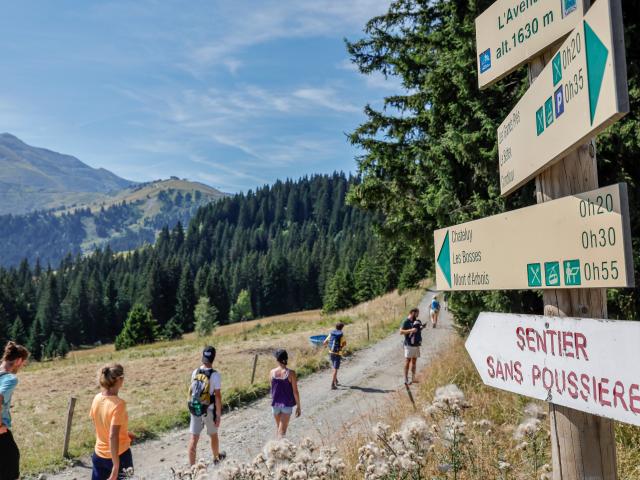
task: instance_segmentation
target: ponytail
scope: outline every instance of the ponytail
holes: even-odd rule
[[[11,363],[16,360],[21,359],[25,360],[29,358],[30,353],[24,346],[16,344],[14,341],[8,341],[4,349],[4,352],[2,357],[2,361],[7,363]]]
[[[124,376],[124,369],[122,365],[118,364],[110,364],[102,367],[98,373],[98,381],[101,387],[105,389],[109,389],[113,387],[116,383],[118,379]]]

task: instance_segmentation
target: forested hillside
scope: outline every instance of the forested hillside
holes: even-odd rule
[[[114,252],[129,251],[146,244],[153,244],[158,233],[165,226],[172,228],[179,222],[186,224],[199,208],[223,196],[221,192],[201,184],[175,179],[135,185],[111,196],[102,198],[99,203],[19,215],[0,215],[0,265],[7,267],[16,266],[25,258],[33,265],[38,258],[42,265],[57,265],[67,254],[78,255],[109,246]]]
[[[26,343],[37,359],[65,353],[69,346],[112,340],[120,332],[129,313],[147,322],[152,336],[175,337],[194,328],[194,311],[198,299],[207,299],[219,322],[321,307],[334,310],[374,296],[401,283],[407,285],[420,278],[412,263],[405,264],[406,253],[390,244],[384,247],[373,233],[374,215],[345,204],[346,191],[358,181],[341,174],[286,181],[223,199],[200,209],[185,230],[180,223],[173,229],[164,228],[155,244],[127,254],[114,254],[110,249],[100,250],[85,258],[66,257],[55,269],[43,269],[39,263],[31,267],[25,260],[16,268],[0,269],[0,342],[9,337]],[[249,298],[249,305],[232,307]],[[238,315],[239,307],[247,309]]]
[[[363,74],[381,74],[399,79],[403,88],[384,99],[384,108],[366,107],[367,120],[350,135],[351,142],[365,152],[357,161],[362,182],[351,189],[350,199],[353,204],[384,215],[383,231],[413,253],[414,261],[425,274],[434,268],[433,230],[535,203],[532,183],[507,198],[500,197],[496,130],[527,88],[526,68],[519,69],[502,81],[483,91],[479,91],[476,71],[475,20],[494,0],[397,0],[392,3],[387,14],[371,19],[366,26],[364,38],[346,43],[353,61]],[[625,37],[631,113],[597,138],[597,152],[600,186],[623,181],[628,182],[631,225],[635,256],[636,285],[640,285],[640,49],[638,41],[638,1],[624,1],[622,5],[626,33]],[[481,311],[508,311],[524,313],[542,313],[542,302],[538,292],[498,291],[452,294],[450,305],[460,323],[468,329]],[[624,290],[610,290],[609,312],[612,317],[636,319],[640,316],[640,294],[637,288]]]

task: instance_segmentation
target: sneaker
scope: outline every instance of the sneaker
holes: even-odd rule
[[[404,383],[406,385],[411,385],[412,382],[407,378],[405,378]]]
[[[217,465],[226,458],[226,453],[224,452],[220,452],[218,456],[218,458],[213,460],[214,465]]]
[[[332,383],[331,388],[333,390],[337,390],[337,385],[334,383]]]

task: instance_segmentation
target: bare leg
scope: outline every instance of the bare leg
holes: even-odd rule
[[[337,376],[338,370],[334,368],[333,371],[332,383],[333,385],[337,385]]]
[[[197,446],[199,439],[199,435],[196,435],[192,434],[190,440],[188,449],[189,461],[189,462],[191,466],[195,465],[196,457]]]
[[[408,379],[409,369],[411,363],[411,359],[410,358],[406,358],[405,361],[404,373],[405,381],[406,382],[408,383]]]
[[[217,433],[214,434],[210,436],[211,440],[211,447],[214,460],[219,458],[219,438]]]
[[[290,415],[282,413],[280,417],[280,421],[278,433],[278,438],[281,439],[285,437],[290,419]]]
[[[411,359],[412,366],[411,364],[412,374],[412,380],[415,380],[416,374],[417,358],[416,358]]]
[[[280,426],[281,422],[282,414],[274,414],[274,418],[276,423],[276,437],[279,438],[280,438],[280,433],[279,435],[280,430]]]

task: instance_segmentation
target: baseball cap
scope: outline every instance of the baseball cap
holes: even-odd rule
[[[202,358],[203,363],[213,363],[214,360],[216,355],[216,349],[212,346],[207,346],[203,349]]]

